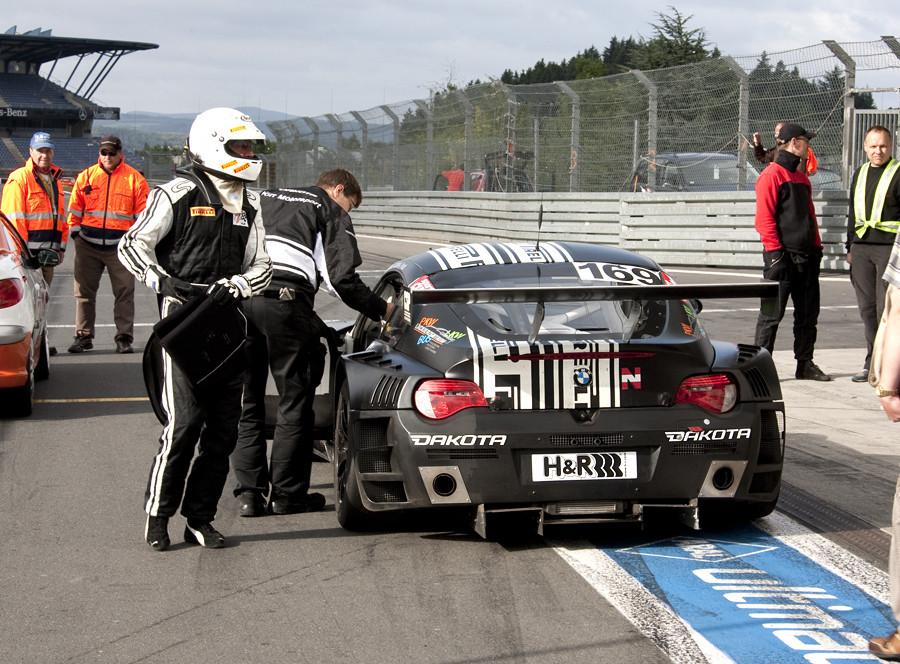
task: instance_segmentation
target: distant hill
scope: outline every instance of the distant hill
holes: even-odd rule
[[[196,114],[163,114],[140,111],[122,112],[119,122],[95,121],[92,126],[92,134],[97,137],[112,134],[119,136],[128,150],[140,150],[146,145],[169,145],[175,147],[183,146]],[[254,122],[266,136],[268,141],[274,141],[275,137],[267,128],[265,123],[295,117],[281,112],[249,107],[239,107],[238,109],[250,115]]]

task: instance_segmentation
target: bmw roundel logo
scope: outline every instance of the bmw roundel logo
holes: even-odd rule
[[[590,385],[592,379],[592,375],[589,369],[584,367],[574,370],[574,379],[576,384],[581,386],[585,386]]]

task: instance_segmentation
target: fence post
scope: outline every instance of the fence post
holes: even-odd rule
[[[632,69],[628,71],[635,76],[647,89],[649,97],[648,120],[648,141],[647,152],[651,152],[655,154],[657,150],[658,124],[658,90],[656,85],[640,70]]]
[[[359,181],[362,189],[366,191],[367,187],[368,146],[368,125],[359,112],[355,111],[350,111],[351,115],[355,118],[360,125],[362,142],[361,148],[362,156],[362,162],[360,170],[360,177]]]
[[[434,148],[433,144],[434,132],[434,123],[432,109],[422,100],[413,100],[426,118],[426,156],[425,154],[426,167],[425,181],[427,186],[429,177],[436,172],[434,161]],[[465,178],[465,188],[468,189],[467,182],[468,178]]]
[[[312,164],[315,179],[317,179],[319,168],[318,164],[319,160],[319,150],[320,146],[319,137],[319,126],[310,118],[305,116],[300,118],[309,126],[313,133]]]
[[[749,95],[750,91],[749,76],[737,63],[731,56],[725,56],[721,59],[729,66],[738,78],[739,82],[739,106],[738,129],[738,184],[739,190],[743,191],[747,189],[746,179],[747,171],[747,164],[746,151],[743,144],[743,140],[748,140],[749,128]]]
[[[472,132],[474,117],[474,108],[472,104],[465,94],[464,90],[456,89],[455,92],[465,108],[464,151],[464,163],[468,172],[471,168],[472,150]],[[465,177],[463,184],[463,191],[470,191],[469,177]]]
[[[854,102],[855,96],[849,92],[855,85],[856,63],[835,40],[822,40],[825,45],[845,67],[844,87],[844,110],[842,140],[842,188],[849,188],[852,170],[852,137]]]
[[[580,99],[577,93],[567,84],[563,82],[556,82],[557,86],[568,96],[572,104],[571,136],[570,143],[571,157],[569,173],[569,192],[577,192],[579,188],[579,170],[577,166],[577,158],[580,148],[580,136],[581,116]]]
[[[399,182],[399,161],[400,157],[399,152],[400,128],[399,116],[387,105],[381,105],[380,108],[392,119],[393,127],[393,157],[392,180],[392,186],[395,191],[400,189]]]

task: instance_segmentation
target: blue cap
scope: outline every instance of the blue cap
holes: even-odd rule
[[[35,149],[47,148],[54,149],[50,134],[45,132],[37,132],[31,137],[30,148]]]

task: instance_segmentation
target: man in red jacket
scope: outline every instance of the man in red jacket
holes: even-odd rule
[[[74,293],[76,301],[76,330],[74,341],[67,350],[71,353],[79,353],[93,348],[97,293],[104,268],[108,273],[114,297],[115,340],[117,353],[132,353],[135,278],[120,262],[116,251],[121,237],[132,225],[146,204],[149,188],[143,176],[131,166],[125,164],[121,141],[117,136],[105,136],[100,141],[98,162],[78,175],[70,198],[68,223],[76,250],[74,265]]]
[[[760,310],[756,329],[755,343],[773,352],[778,325],[784,315],[789,296],[794,304],[794,355],[797,362],[795,377],[801,380],[832,381],[813,361],[820,301],[819,278],[822,249],[808,176],[800,167],[802,159],[809,153],[809,140],[815,136],[797,124],[785,123],[780,128],[776,138],[777,150],[775,159],[761,174],[756,183],[757,195],[755,225],[764,246],[764,277],[780,283],[777,311]]]

